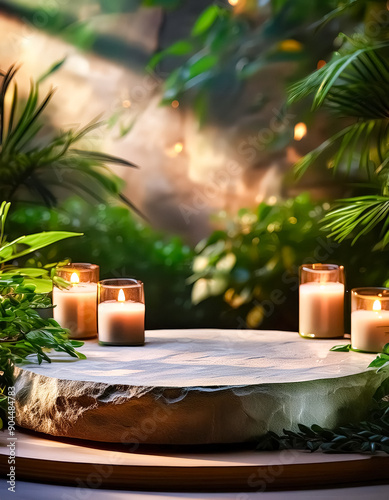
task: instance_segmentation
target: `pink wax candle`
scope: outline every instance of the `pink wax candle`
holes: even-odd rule
[[[328,338],[343,337],[344,333],[344,298],[345,294],[344,275],[344,267],[333,264],[304,264],[300,269],[299,306],[299,332],[301,336],[309,338]]]
[[[71,287],[66,289],[61,289],[55,286],[53,289],[53,317],[63,328],[67,328],[70,332],[69,336],[74,339],[95,337],[97,334],[97,296],[98,266],[91,264],[86,264],[78,263],[76,264],[69,264],[61,268],[57,268],[57,275],[71,283]]]
[[[299,296],[299,316],[300,314],[299,328],[300,334],[304,336],[321,338],[340,337],[344,335],[344,298],[345,288],[342,283],[327,283],[311,282],[300,285]]]
[[[389,289],[377,287],[378,288],[367,288],[353,289],[351,294],[352,298],[351,329],[351,343],[353,349],[370,352],[380,352],[387,342],[389,344]]]
[[[143,300],[143,285],[140,281],[125,279],[118,279],[116,280],[103,280],[99,284],[98,325],[98,332],[99,342],[112,345],[143,345],[145,340],[144,329],[145,307]]]

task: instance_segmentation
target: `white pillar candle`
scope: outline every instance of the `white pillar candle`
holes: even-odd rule
[[[119,290],[118,300],[110,300],[102,302],[98,305],[98,334],[100,342],[115,345],[143,345],[145,340],[144,329],[145,306],[144,303],[127,300],[124,300],[124,295],[123,290]]]
[[[299,290],[299,333],[303,336],[321,338],[325,338],[340,337],[344,335],[344,298],[345,288],[343,283],[331,282],[308,282],[300,285]]]
[[[389,342],[389,310],[382,310],[380,300],[376,299],[373,304],[372,310],[363,310],[361,309],[353,311],[351,315],[351,340],[353,349],[371,352],[380,352],[385,344]]]
[[[55,306],[53,310],[53,317],[62,327],[70,330],[70,337],[74,339],[79,338],[88,338],[96,336],[97,332],[97,283],[78,283],[78,277],[76,273],[73,273],[71,280],[73,284],[69,289],[64,290],[54,287],[53,292],[53,303]]]

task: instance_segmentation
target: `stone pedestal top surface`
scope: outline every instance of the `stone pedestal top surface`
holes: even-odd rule
[[[86,341],[80,351],[87,355],[87,360],[77,360],[64,353],[51,353],[53,364],[32,362],[22,365],[23,370],[63,380],[150,387],[189,387],[232,386],[277,383],[288,383],[308,381],[353,375],[366,371],[369,363],[374,359],[375,355],[352,352],[332,352],[329,348],[347,341],[337,339],[319,340],[301,338],[296,332],[204,329],[202,330],[159,330],[146,332],[146,342],[144,346],[103,346],[98,344],[97,340]]]

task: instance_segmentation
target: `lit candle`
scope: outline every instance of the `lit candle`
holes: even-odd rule
[[[130,346],[143,345],[145,340],[144,328],[145,308],[143,296],[143,284],[139,281],[127,279],[119,279],[115,280],[104,280],[99,283],[98,326],[98,333],[99,341],[104,344],[117,345],[126,345]]]
[[[299,294],[299,332],[301,336],[312,338],[327,338],[342,337],[344,334],[344,299],[345,287],[343,281],[343,267],[330,264],[313,264],[311,265],[305,265],[301,267]]]
[[[385,344],[389,342],[389,290],[380,288],[367,288],[363,289],[356,289],[352,290],[351,336],[352,349],[355,349],[370,352],[380,352]]]
[[[70,338],[89,338],[97,336],[97,296],[98,266],[90,264],[71,264],[57,269],[57,275],[71,283],[71,287],[67,289],[60,289],[55,286],[53,289],[53,303],[55,306],[53,310],[53,317],[62,327],[70,330]]]

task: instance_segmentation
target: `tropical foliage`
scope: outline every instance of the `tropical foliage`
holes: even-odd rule
[[[50,269],[17,268],[8,262],[36,251],[51,244],[80,234],[59,231],[35,234],[27,236],[21,236],[12,241],[7,242],[5,236],[5,221],[11,204],[3,202],[0,207],[0,386],[1,390],[0,403],[0,420],[6,416],[7,398],[7,387],[12,384],[12,376],[14,363],[21,361],[30,355],[35,355],[39,363],[43,361],[51,362],[47,352],[52,349],[65,352],[73,357],[84,358],[83,354],[78,352],[74,348],[82,346],[83,342],[68,340],[68,332],[52,319],[43,319],[38,311],[53,307],[48,293],[52,288],[52,283],[50,279]],[[48,290],[47,284],[48,280],[51,286]],[[45,292],[37,292],[43,288]]]
[[[317,148],[301,159],[296,166],[296,172],[300,176],[323,155],[327,159],[327,166],[339,174],[359,176],[362,189],[369,191],[367,195],[340,200],[339,207],[327,214],[325,219],[326,227],[339,242],[353,234],[353,244],[360,237],[365,235],[377,226],[382,230],[376,248],[384,248],[389,242],[389,97],[389,41],[387,36],[389,23],[388,16],[381,16],[383,11],[387,14],[386,2],[377,2],[375,8],[380,5],[382,10],[366,23],[364,34],[358,33],[349,38],[342,33],[343,45],[325,66],[289,88],[289,104],[312,95],[312,112],[323,108],[342,120],[343,127]]]
[[[163,68],[175,67],[169,73],[164,85],[163,103],[171,103],[174,99],[194,108],[201,122],[207,119],[219,120],[223,124],[229,121],[229,115],[242,94],[247,83],[269,65],[288,62],[295,63],[291,72],[298,75],[305,69],[312,67],[312,62],[324,57],[330,49],[326,40],[333,29],[329,24],[321,35],[321,44],[304,43],[314,37],[315,29],[313,22],[327,14],[335,2],[328,0],[319,3],[302,0],[285,0],[283,1],[269,1],[267,7],[259,7],[252,2],[235,8],[214,4],[205,9],[196,21],[188,38],[180,40],[154,55],[149,64],[150,68],[164,74]],[[264,95],[243,110],[247,113],[255,114],[267,103],[268,97]]]
[[[77,147],[89,132],[102,125],[98,122],[94,122],[78,130],[56,131],[43,126],[42,113],[52,98],[54,91],[50,91],[43,99],[39,100],[39,84],[42,79],[58,69],[62,62],[52,67],[37,83],[32,82],[27,102],[22,102],[18,95],[18,87],[16,83],[12,86],[18,67],[13,65],[5,72],[0,73],[0,200],[35,200],[53,207],[57,202],[56,190],[58,187],[72,193],[76,192],[101,201],[104,196],[110,195],[130,203],[121,193],[123,181],[109,170],[106,164],[111,163],[134,167],[131,162],[106,154]]]
[[[298,267],[305,262],[336,262],[347,265],[347,282],[349,287],[388,283],[389,275],[386,271],[387,257],[385,253],[377,254],[374,267],[367,271],[364,262],[366,251],[378,235],[373,231],[366,241],[359,242],[352,253],[346,245],[341,245],[330,238],[320,229],[320,221],[326,214],[331,205],[314,203],[307,194],[302,194],[293,199],[279,201],[274,204],[262,203],[255,209],[242,209],[235,217],[219,219],[219,230],[215,231],[208,239],[201,242],[196,247],[197,255],[193,264],[194,273],[189,280],[193,284],[192,295],[194,303],[199,303],[212,297],[221,297],[235,312],[235,318],[229,315],[233,322],[230,326],[236,326],[236,316],[241,324],[253,328],[266,326],[272,328],[297,329],[298,289]]]
[[[291,86],[289,92],[289,105],[304,101],[300,107],[295,108],[297,113],[306,108],[306,98],[312,95],[312,113],[305,119],[311,121],[314,115],[325,110],[336,119],[334,134],[322,144],[301,159],[296,166],[298,178],[313,164],[325,165],[338,174],[338,182],[343,182],[348,175],[363,195],[341,200],[338,207],[326,215],[325,223],[330,235],[340,242],[352,235],[353,243],[377,226],[381,231],[373,246],[382,249],[389,243],[389,130],[388,126],[389,106],[389,72],[388,68],[389,48],[388,32],[389,22],[386,1],[349,0],[343,1],[314,2],[281,0],[268,2],[271,7],[271,16],[264,22],[261,11],[252,2],[247,9],[238,5],[233,9],[216,5],[209,6],[196,21],[189,37],[179,41],[155,55],[150,62],[151,68],[156,68],[167,59],[177,58],[179,64],[169,75],[165,83],[164,102],[178,100],[184,105],[188,103],[193,107],[202,121],[210,114],[216,115],[219,108],[221,121],[227,121],[234,102],[238,102],[245,82],[270,65],[282,61],[298,62],[293,76],[305,73],[321,58],[322,67]],[[252,102],[252,112],[256,114],[267,101],[265,95],[257,102]],[[321,53],[315,52],[313,43],[306,43],[313,38],[320,41]],[[337,32],[343,26],[347,34]]]

